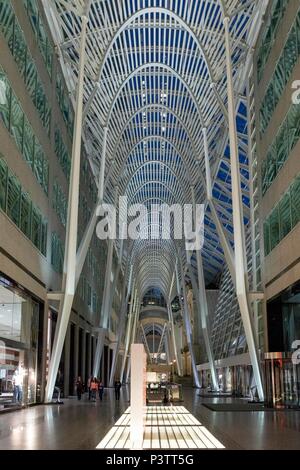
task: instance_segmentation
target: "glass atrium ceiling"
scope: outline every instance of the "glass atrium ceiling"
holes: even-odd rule
[[[229,242],[233,244],[231,185],[228,134],[226,60],[223,17],[229,16],[235,93],[241,182],[245,224],[249,218],[249,186],[247,104],[246,89],[252,50],[262,19],[262,1],[218,0],[58,0],[51,2],[44,0],[43,3],[63,67],[66,81],[74,103],[78,71],[82,11],[89,7],[84,86],[84,111],[83,140],[93,173],[98,184],[104,134],[104,127],[108,127],[106,157],[104,201],[113,202],[115,187],[119,186],[119,194],[128,196],[129,203],[157,204],[192,203],[191,186],[195,188],[196,202],[205,204],[205,241],[202,253],[206,284],[212,282],[223,268],[224,258],[211,207],[207,202],[203,128],[207,129],[208,144],[214,207]],[[123,253],[123,263],[132,264],[141,297],[149,288],[159,288],[167,298],[170,291],[178,253],[184,259],[185,255],[184,244],[180,245],[176,240],[138,240],[128,243]],[[192,265],[196,272],[196,262],[193,256]]]

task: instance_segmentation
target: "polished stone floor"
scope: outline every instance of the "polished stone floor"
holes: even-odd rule
[[[143,435],[139,434],[137,436],[139,448],[146,449],[224,449],[223,444],[218,441],[212,433],[183,406],[167,406],[146,406],[144,421],[144,431]],[[97,449],[132,449],[133,444],[131,438],[131,407],[128,408],[102,440],[97,447]]]
[[[106,390],[103,402],[90,402],[85,398],[79,403],[75,398],[66,400],[63,405],[52,405],[31,407],[25,410],[8,413],[0,414],[0,449],[94,449],[120,417],[128,407],[128,390],[122,389],[120,402],[115,402],[113,390]],[[218,439],[222,442],[227,449],[300,449],[300,411],[250,411],[241,411],[237,412],[227,411],[212,411],[203,406],[203,402],[216,401],[214,402],[235,401],[230,398],[202,398],[197,390],[187,388],[183,390],[184,406]]]

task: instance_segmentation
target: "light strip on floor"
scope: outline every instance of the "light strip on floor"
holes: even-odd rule
[[[222,444],[216,439],[208,429],[203,426],[200,429],[209,439],[215,446],[217,448],[223,448]]]
[[[109,443],[113,437],[115,433],[118,428],[114,426],[115,427],[112,427],[101,442],[102,448],[109,448],[108,443],[109,445]]]
[[[130,446],[129,440],[130,440],[130,426],[126,427],[120,438],[118,442],[118,447],[121,448],[126,448],[127,441]]]
[[[178,448],[178,444],[174,433],[172,427],[166,427],[166,431],[168,438],[168,439],[170,446],[171,449],[175,449]]]
[[[222,449],[225,447],[212,434],[208,429],[203,426],[187,409],[181,406],[165,407],[167,406],[150,406],[145,409],[146,426],[144,432],[143,449]],[[129,407],[98,445],[96,449],[130,449],[130,407]]]
[[[115,426],[120,426],[124,425],[123,426],[128,424],[128,420],[130,419],[130,415],[129,415],[125,413],[124,413],[115,424]]]
[[[172,427],[173,432],[175,437],[177,441],[178,447],[176,448],[184,449],[188,449],[189,446],[188,445],[184,437],[180,431],[180,427],[179,429],[177,426],[173,426],[175,427]]]

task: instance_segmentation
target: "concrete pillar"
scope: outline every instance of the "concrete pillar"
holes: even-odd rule
[[[79,352],[79,326],[76,324],[74,324],[74,383],[77,379],[78,375],[78,370]],[[73,392],[75,395],[76,390],[75,389],[75,382],[73,385]]]
[[[42,362],[41,387],[41,402],[45,401],[44,400],[45,393],[46,375],[47,364],[48,344],[48,334],[49,312],[49,308],[48,299],[46,298],[44,306],[43,325],[43,341]]]
[[[111,349],[109,344],[108,346],[108,352],[107,365],[106,378],[108,386],[109,384],[110,375],[111,363],[111,359],[110,361],[111,357],[110,351]]]
[[[112,387],[114,384],[114,382],[116,374],[116,370],[118,355],[118,341],[117,341],[110,344],[110,349],[112,350],[113,354],[112,359],[112,363],[110,364],[109,379],[109,387]]]
[[[179,376],[185,375],[183,373],[183,365],[184,367],[183,359],[183,355],[181,351],[183,347],[182,336],[182,327],[177,326],[179,325],[174,325],[174,334],[176,346],[177,353],[178,369],[177,367],[178,373]]]
[[[92,344],[94,353],[96,351],[97,343],[97,338],[94,336],[92,336]],[[95,366],[94,363],[95,359],[93,358],[92,357],[93,362],[92,367],[92,374],[94,377],[94,370]],[[94,356],[95,358],[95,353]]]
[[[102,353],[102,358],[100,363],[101,369],[101,380],[104,381],[105,368],[104,365],[104,356]]]
[[[81,356],[82,354],[81,361],[81,365],[82,377],[83,383],[85,380],[85,374],[86,356],[86,333],[84,329],[82,331],[82,349]]]
[[[70,361],[70,325],[69,323],[67,330],[65,339],[64,352],[64,397],[70,396],[69,395],[69,381]]]
[[[86,374],[88,378],[91,376],[91,335],[89,332],[86,340],[88,342],[87,355],[87,369]]]

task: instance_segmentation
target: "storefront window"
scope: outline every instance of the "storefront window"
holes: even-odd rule
[[[283,331],[284,351],[293,351],[292,345],[294,341],[300,339],[300,283],[297,283],[285,292],[282,295],[282,307]]]
[[[34,403],[36,402],[37,374],[37,360],[40,304],[8,280],[0,275],[0,410],[12,407],[18,407]]]

